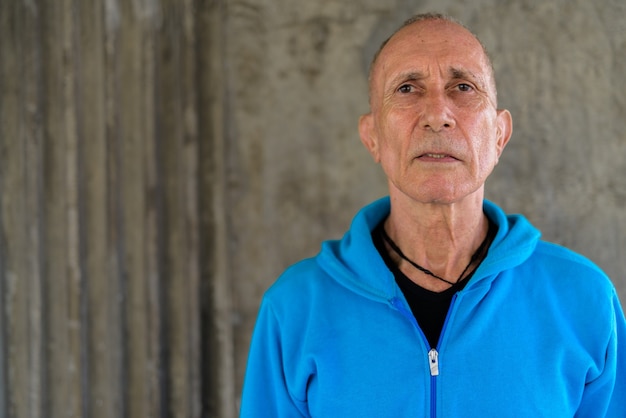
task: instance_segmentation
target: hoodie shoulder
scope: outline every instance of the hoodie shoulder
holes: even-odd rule
[[[610,293],[613,289],[613,285],[609,278],[603,270],[587,257],[561,245],[555,243],[544,241],[540,241],[536,251],[537,257],[542,259],[546,264],[559,272],[559,277],[568,278],[562,284],[565,286],[570,286],[578,282],[588,288],[591,283],[595,283]]]
[[[371,232],[378,223],[388,215],[390,204],[388,198],[382,198],[362,208],[355,216],[349,229],[341,239],[324,241],[319,252],[315,257],[302,260],[287,268],[266,293],[266,298],[275,299],[298,295],[332,291],[339,289],[377,300],[385,300],[396,295],[395,283],[391,274],[372,242]]]
[[[265,299],[272,299],[276,298],[281,299],[286,297],[290,298],[298,294],[306,292],[306,288],[310,286],[313,282],[319,282],[325,274],[320,268],[314,257],[304,259],[288,267],[269,288],[265,293]]]

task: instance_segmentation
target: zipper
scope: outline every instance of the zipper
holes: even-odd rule
[[[439,375],[439,351],[443,337],[445,333],[451,316],[455,307],[458,294],[455,294],[451,300],[450,307],[446,316],[439,339],[435,348],[429,346],[428,340],[418,324],[413,314],[405,308],[404,304],[400,298],[393,298],[391,302],[393,306],[412,322],[419,332],[427,348],[430,347],[427,357],[430,373],[430,405],[431,403],[430,414],[430,418],[436,418],[437,414],[436,399],[437,401],[437,378]]]
[[[436,378],[439,374],[438,352],[435,348],[431,348],[428,354],[431,378],[430,379],[431,384],[430,397],[430,418],[436,418],[437,412],[436,402],[437,400],[437,385]]]
[[[434,348],[432,348],[428,353],[430,369],[430,373],[432,377],[435,377],[439,375],[438,353],[438,351]]]
[[[459,293],[455,293],[452,298],[439,338],[436,348],[432,348],[429,353],[429,357],[431,376],[431,418],[436,418],[437,414],[437,376],[439,376],[439,351],[441,348],[441,343],[446,332],[448,325],[456,307],[456,301]]]

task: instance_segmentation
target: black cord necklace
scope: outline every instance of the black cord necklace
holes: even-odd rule
[[[382,236],[392,249],[395,252],[403,259],[408,262],[414,267],[424,273],[450,285],[454,285],[463,279],[464,276],[472,264],[480,258],[484,256],[485,250],[491,240],[490,241],[492,226],[490,222],[489,230],[484,240],[472,256],[469,262],[458,278],[456,282],[452,282],[441,277],[435,274],[429,270],[421,266],[410,259],[406,256],[392,239],[387,234],[384,227],[381,228]]]

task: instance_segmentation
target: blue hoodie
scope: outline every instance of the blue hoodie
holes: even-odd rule
[[[371,230],[390,213],[389,201],[386,197],[360,210],[342,240],[324,242],[320,253],[289,268],[266,293],[263,298],[251,344],[241,406],[241,417],[438,417],[442,418],[533,417],[626,417],[626,321],[613,285],[601,270],[585,258],[566,249],[540,240],[540,233],[521,215],[506,215],[500,208],[485,200],[484,211],[499,228],[486,257],[464,289],[454,296],[438,345],[430,348],[393,276],[372,243]]]

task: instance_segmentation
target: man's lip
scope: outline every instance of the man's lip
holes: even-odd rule
[[[459,160],[452,155],[448,153],[442,152],[426,152],[426,153],[419,154],[417,158],[419,159],[426,160],[431,160],[436,161],[438,160],[442,161],[451,160]]]

